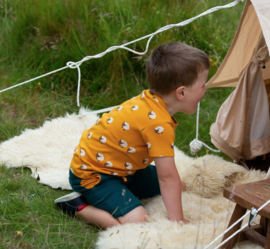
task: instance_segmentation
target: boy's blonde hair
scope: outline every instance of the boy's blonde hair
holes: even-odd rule
[[[203,51],[180,42],[172,42],[170,43],[163,44],[153,50],[147,62],[146,68],[147,78],[149,84],[150,92],[162,95],[166,95],[173,91],[181,86],[191,86],[195,83],[199,73],[204,70],[208,70],[210,66],[209,58]]]

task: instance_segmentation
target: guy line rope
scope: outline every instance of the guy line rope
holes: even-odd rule
[[[147,53],[150,42],[153,37],[158,34],[171,28],[184,26],[190,23],[198,18],[206,15],[221,9],[230,8],[234,6],[239,2],[244,0],[238,0],[223,6],[217,6],[210,9],[194,17],[179,23],[175,24],[171,24],[163,27],[159,29],[155,32],[119,46],[113,46],[109,48],[103,52],[92,56],[86,56],[81,60],[77,62],[67,62],[66,66],[34,78],[15,85],[2,90],[0,90],[0,93],[6,91],[33,81],[38,79],[60,71],[68,68],[73,69],[77,68],[78,74],[77,100],[77,106],[80,106],[79,100],[80,86],[81,76],[80,65],[84,62],[91,59],[96,58],[100,58],[109,52],[113,51],[117,49],[124,49],[138,55],[143,55]],[[196,138],[190,144],[192,154],[196,154],[200,150],[203,145],[214,152],[219,152],[219,150],[214,150],[212,149],[204,143],[198,140],[198,136],[199,116],[200,102],[198,105],[197,113],[196,134]],[[247,213],[221,234],[213,241],[204,248],[205,249],[209,248],[212,245],[228,231],[247,216],[248,214],[257,215],[258,212],[268,204],[270,203],[270,200],[269,200],[257,210],[255,208]],[[149,38],[147,42],[145,52],[138,52],[127,47],[125,47],[129,45],[144,39]],[[217,249],[242,230],[251,224],[247,223],[246,225],[241,228],[215,248]],[[111,110],[117,106],[105,108],[100,110],[92,111],[84,115],[102,113]]]
[[[210,9],[194,17],[179,23],[175,24],[170,24],[159,29],[155,32],[132,41],[118,46],[113,46],[109,48],[103,52],[92,56],[88,56],[84,57],[81,61],[76,62],[72,62],[72,61],[67,62],[66,66],[42,75],[15,85],[2,90],[0,90],[0,93],[14,88],[30,82],[49,75],[60,71],[69,68],[73,69],[77,68],[78,72],[78,77],[77,98],[77,106],[80,106],[79,99],[80,84],[81,78],[80,65],[84,62],[91,59],[96,58],[100,58],[102,57],[109,52],[113,51],[117,49],[124,49],[138,55],[142,55],[146,54],[148,50],[149,44],[152,38],[157,34],[172,28],[177,27],[184,26],[190,23],[196,19],[216,11],[220,9],[229,8],[234,6],[241,0],[237,0],[233,2],[223,6],[217,6]],[[137,42],[147,38],[149,38],[146,45],[146,50],[143,52],[138,52],[127,47],[125,47],[129,45]]]
[[[237,0],[233,2],[223,6],[217,6],[210,9],[194,17],[176,24],[170,24],[163,27],[159,29],[155,32],[132,41],[118,46],[113,46],[109,48],[103,52],[92,56],[86,56],[81,60],[77,62],[73,62],[71,61],[67,62],[66,66],[55,70],[34,78],[15,85],[2,90],[0,90],[0,93],[14,88],[33,81],[38,79],[60,71],[68,68],[73,69],[77,68],[78,73],[77,96],[77,106],[80,106],[79,99],[80,90],[81,74],[80,65],[84,62],[91,59],[103,57],[107,53],[113,51],[117,49],[124,49],[138,55],[143,55],[147,53],[150,42],[153,37],[158,34],[164,31],[171,29],[171,28],[184,26],[190,23],[198,18],[206,15],[216,11],[220,9],[230,8],[234,6],[239,2],[244,0]],[[191,153],[195,154],[201,149],[203,145],[209,149],[215,152],[219,152],[218,150],[214,150],[209,147],[204,143],[198,140],[198,132],[199,114],[197,110],[197,127],[196,138],[190,143]],[[145,52],[138,52],[127,47],[125,47],[129,45],[144,39],[149,38],[147,42]],[[107,108],[92,112],[88,113],[100,113],[112,110],[114,107]]]
[[[226,230],[221,234],[214,240],[203,249],[207,249],[212,245],[225,234],[233,227],[241,221],[248,215],[250,214],[254,216],[254,218],[257,216],[258,212],[262,209],[267,205],[270,203],[270,200],[267,201],[267,202],[263,204],[260,208],[257,209],[253,208],[249,211],[243,216],[239,219]],[[242,227],[229,237],[220,244],[213,249],[217,249],[228,241],[237,234],[248,226],[252,226],[250,225],[252,224],[254,219],[252,219],[247,224]]]

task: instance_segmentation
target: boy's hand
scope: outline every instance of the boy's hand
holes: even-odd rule
[[[182,187],[182,191],[186,191],[187,190],[185,182],[181,181]]]
[[[188,220],[184,219],[183,218],[180,222],[184,224],[184,225],[192,223],[195,223]]]

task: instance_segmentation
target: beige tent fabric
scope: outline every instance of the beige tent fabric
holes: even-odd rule
[[[262,28],[262,31],[268,47],[269,53],[270,53],[270,13],[270,1],[268,0],[252,0],[253,5],[256,11],[260,24]]]
[[[238,29],[235,35],[234,39],[228,52],[217,72],[210,80],[207,84],[207,88],[216,87],[235,87],[238,83],[240,74],[249,62],[252,57],[254,48],[255,48],[261,34],[262,32],[265,38],[268,48],[270,48],[270,0],[252,0],[252,4],[250,0],[247,0],[245,7],[243,11]],[[266,65],[266,70],[263,71],[263,77],[264,81],[270,80],[270,61]]]
[[[247,160],[270,152],[270,121],[269,114],[268,99],[262,75],[262,71],[267,61],[269,61],[269,54],[263,35],[261,35],[258,43],[254,51],[253,56],[249,63],[240,76],[239,82],[235,90],[223,104],[220,109],[215,123],[212,125],[210,130],[211,140],[214,145],[236,161],[243,159]]]
[[[241,18],[239,26],[231,46],[217,72],[210,80],[207,84],[207,88],[216,87],[237,87],[234,91],[221,107],[215,123],[211,125],[210,134],[214,145],[236,161],[241,159],[248,160],[260,155],[270,152],[270,124],[269,120],[270,92],[270,61],[268,60],[270,48],[270,0],[247,0]],[[260,68],[265,63],[265,69]]]

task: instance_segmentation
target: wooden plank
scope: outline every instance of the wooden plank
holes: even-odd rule
[[[270,199],[270,179],[266,179],[268,180],[264,180],[256,182],[245,184],[240,185],[233,187],[225,188],[222,195],[228,199],[231,199],[238,204],[247,209],[252,209],[250,208],[255,207],[257,209]],[[260,215],[270,219],[270,204],[263,209],[259,212]],[[233,196],[229,196],[233,193]]]
[[[266,243],[266,238],[257,232],[253,230],[250,230],[245,232],[245,237],[247,238],[252,242],[258,244],[263,247],[265,247]],[[269,249],[269,247],[267,248]]]
[[[254,225],[250,227],[247,227],[244,229],[239,233],[238,242],[240,242],[248,239],[249,238],[245,237],[245,232],[250,230],[254,230],[255,231],[262,235],[266,234],[265,233],[265,232],[264,228],[260,225]]]
[[[246,213],[246,208],[243,207],[238,204],[235,207],[234,211],[230,220],[228,227],[229,227],[233,224],[241,217]],[[240,234],[238,234],[232,238],[224,244],[221,248],[225,249],[229,249],[235,247],[233,246],[237,243],[238,235]],[[241,228],[242,221],[241,221],[237,224],[225,234],[222,241],[224,241],[234,233]]]

